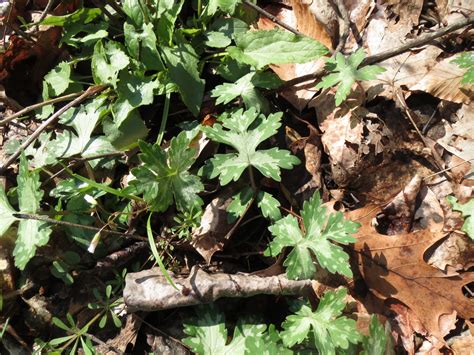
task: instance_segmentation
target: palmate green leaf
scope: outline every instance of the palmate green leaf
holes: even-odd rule
[[[230,56],[239,61],[253,66],[258,69],[270,64],[297,63],[304,63],[318,58],[328,53],[327,48],[320,43],[308,37],[304,37],[279,29],[266,31],[262,30],[256,31],[251,31],[236,35],[235,40],[236,46],[228,47],[227,50]]]
[[[203,127],[202,129],[209,139],[226,144],[234,148],[238,152],[226,154],[217,154],[207,162],[206,167],[202,170],[212,178],[219,176],[219,179],[222,185],[227,185],[231,180],[237,181],[243,172],[247,167],[252,166],[261,172],[264,176],[269,177],[277,181],[281,181],[280,172],[281,169],[290,169],[295,165],[300,163],[299,159],[291,155],[289,151],[276,148],[264,150],[257,150],[257,147],[264,141],[275,134],[281,125],[280,121],[283,113],[270,114],[267,118],[263,115],[259,115],[254,107],[246,111],[241,110],[235,111],[229,115],[223,115],[222,124],[216,124],[212,127]],[[249,127],[253,124],[253,128]]]
[[[37,247],[43,246],[48,242],[51,230],[47,223],[41,221],[31,220],[25,220],[21,219],[18,228],[18,233],[13,254],[15,261],[15,266],[23,270],[30,259],[35,255]],[[44,193],[40,189],[39,172],[28,172],[28,162],[24,153],[21,154],[19,168],[19,173],[17,178],[18,190],[18,198],[20,213],[35,214],[40,208],[40,202]],[[7,217],[3,217],[2,230],[7,224],[12,222],[12,215],[8,216],[7,213],[12,213],[11,207],[6,199],[4,190],[1,195],[2,209],[2,215]]]
[[[289,347],[302,343],[312,333],[315,347],[317,348],[320,354],[329,355],[335,355],[337,350],[347,350],[350,343],[355,344],[361,340],[361,335],[356,331],[356,321],[341,315],[346,304],[344,299],[347,294],[347,289],[340,289],[334,292],[330,291],[326,292],[321,299],[316,311],[313,313],[309,305],[303,304],[297,312],[287,317],[282,326],[284,330],[280,334],[284,344]]]
[[[310,200],[305,202],[301,212],[305,233],[300,228],[297,219],[291,215],[279,220],[273,225],[268,228],[275,238],[265,251],[265,255],[278,256],[284,247],[293,247],[283,264],[287,269],[287,276],[291,279],[310,279],[316,270],[313,260],[314,255],[319,264],[331,273],[338,273],[352,278],[352,273],[349,263],[349,257],[340,246],[333,243],[348,244],[356,241],[350,235],[357,232],[359,224],[354,222],[345,220],[340,212],[328,214],[326,208],[322,206],[319,195],[317,191]]]
[[[136,179],[129,182],[137,191],[142,193],[145,200],[150,206],[153,211],[164,211],[175,202],[178,210],[183,211],[189,210],[196,205],[202,205],[203,202],[197,194],[203,190],[203,185],[198,177],[188,172],[195,160],[195,150],[189,147],[189,141],[186,137],[186,133],[182,132],[171,140],[169,150],[164,150],[159,146],[140,141],[139,146],[141,150],[140,158],[144,164],[131,170]]]
[[[390,334],[386,332],[382,324],[380,323],[375,315],[371,315],[371,321],[369,327],[369,336],[364,336],[362,341],[363,345],[363,350],[359,355],[385,355],[390,353],[386,350],[393,350],[391,349],[387,349],[387,345],[389,345],[390,341]]]
[[[168,74],[171,82],[176,85],[184,103],[192,113],[196,116],[198,115],[204,94],[204,81],[199,76],[198,66],[199,58],[191,45],[187,44],[180,44],[173,48],[162,47],[165,63],[168,69]]]
[[[453,207],[453,210],[461,212],[464,219],[464,223],[461,229],[464,232],[474,241],[474,199],[470,199],[467,203],[463,204],[459,204],[454,196],[448,196],[447,198],[450,203]]]
[[[257,354],[256,349],[261,349],[263,354],[290,354],[289,350],[284,347],[275,329],[272,325],[267,333],[267,324],[261,324],[253,318],[243,318],[239,319],[233,333],[232,340],[227,344],[228,333],[225,326],[225,317],[223,313],[219,312],[212,303],[211,305],[197,307],[198,317],[184,324],[184,331],[188,336],[182,340],[194,352],[201,355],[215,354],[224,355],[250,355]],[[270,352],[270,350],[276,350],[279,352]]]
[[[464,75],[463,74],[463,78],[461,82],[463,84],[473,84],[474,82],[474,51],[469,51],[471,52],[465,52],[463,53],[452,62],[456,63],[460,68],[466,68],[468,69]]]
[[[118,75],[120,71],[128,66],[130,62],[129,58],[122,49],[119,43],[112,41],[106,41],[105,46],[101,40],[96,43],[94,47],[94,52],[92,58],[91,65],[93,77],[96,84],[109,84],[116,88]]]
[[[279,86],[282,82],[276,75],[269,73],[264,73],[250,72],[233,83],[225,83],[217,86],[212,90],[211,97],[217,97],[216,104],[227,104],[236,98],[241,96],[244,103],[247,108],[255,107],[257,111],[261,112],[268,110],[268,103],[261,93],[259,92],[257,88],[273,89]]]
[[[346,99],[350,92],[352,86],[356,81],[369,80],[375,79],[377,75],[385,71],[385,69],[379,66],[367,66],[357,69],[365,57],[364,49],[359,49],[349,57],[346,59],[341,53],[337,53],[335,58],[328,59],[326,69],[333,73],[322,78],[321,82],[316,87],[316,89],[326,89],[336,85],[338,85],[337,93],[335,94],[336,106],[338,106]]]

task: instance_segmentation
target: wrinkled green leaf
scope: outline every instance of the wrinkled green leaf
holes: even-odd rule
[[[203,190],[203,186],[199,178],[188,171],[195,160],[195,150],[189,147],[189,142],[184,131],[170,141],[170,146],[166,151],[157,145],[153,145],[140,141],[139,146],[141,150],[140,158],[144,164],[131,170],[136,179],[129,183],[135,187],[137,191],[142,192],[145,200],[149,203],[152,210],[157,211],[164,211],[175,202],[178,209],[182,211],[188,210],[195,204],[202,205],[202,200],[197,194]]]
[[[327,59],[327,69],[333,73],[322,78],[321,82],[316,87],[316,89],[326,89],[336,85],[339,85],[335,95],[336,105],[337,107],[346,99],[350,92],[352,85],[357,81],[370,80],[375,79],[377,75],[385,71],[385,69],[379,66],[367,66],[357,69],[362,62],[365,56],[363,49],[361,48],[346,59],[341,53],[337,53],[335,58]]]
[[[3,188],[4,187],[0,187],[0,237],[4,235],[12,224],[17,220],[13,215],[16,212],[10,204]]]
[[[308,37],[304,37],[279,29],[276,29],[267,31],[263,30],[255,31],[249,31],[235,36],[235,40],[236,46],[229,47],[227,51],[234,59],[253,66],[259,69],[270,64],[297,63],[304,63],[318,58],[328,52],[326,47],[320,43]]]
[[[316,270],[313,260],[314,255],[319,264],[331,273],[338,273],[352,278],[352,273],[349,263],[349,255],[338,245],[333,243],[348,244],[356,241],[350,235],[357,232],[359,224],[354,222],[345,220],[341,212],[328,214],[326,208],[322,206],[319,195],[317,191],[309,201],[305,201],[301,215],[305,233],[301,230],[297,219],[291,215],[279,220],[268,228],[275,238],[266,250],[265,255],[275,256],[281,253],[284,247],[294,247],[285,260],[284,265],[287,269],[287,274],[290,279],[310,279]]]
[[[447,198],[453,207],[453,210],[461,212],[464,219],[464,223],[461,229],[464,232],[472,239],[474,240],[474,199],[470,199],[467,203],[463,204],[459,204],[454,196],[448,196]]]
[[[213,15],[218,11],[216,10],[220,10],[227,13],[232,14],[235,12],[236,6],[242,2],[242,0],[209,0],[208,6],[207,9],[207,14],[209,15]]]
[[[202,170],[212,178],[219,176],[219,179],[222,185],[227,185],[231,180],[237,181],[243,172],[247,167],[252,166],[261,172],[264,176],[269,177],[277,181],[281,180],[280,173],[280,169],[290,169],[295,165],[300,163],[299,159],[291,155],[289,151],[273,148],[265,150],[257,150],[257,147],[264,141],[275,134],[281,125],[280,121],[283,113],[270,114],[267,118],[263,115],[259,115],[256,109],[252,108],[246,111],[239,110],[222,119],[223,124],[216,124],[212,127],[203,127],[202,129],[209,139],[226,144],[234,148],[238,152],[226,154],[217,154],[207,162],[206,167]]]
[[[331,355],[335,355],[337,350],[347,350],[350,343],[355,344],[361,340],[361,335],[357,332],[356,321],[341,315],[346,304],[344,299],[347,293],[347,289],[340,289],[334,292],[330,291],[326,292],[321,299],[316,311],[312,312],[311,308],[307,305],[303,304],[297,312],[287,317],[282,326],[284,330],[280,334],[284,344],[289,347],[302,343],[312,333],[314,344],[320,354]]]

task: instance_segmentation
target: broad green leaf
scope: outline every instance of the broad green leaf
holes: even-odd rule
[[[219,10],[226,13],[233,14],[235,11],[236,6],[242,2],[242,0],[209,0],[207,8],[207,14],[212,16],[213,15]]]
[[[52,132],[43,132],[38,138],[37,143],[39,143],[38,147],[31,145],[25,150],[25,155],[33,157],[30,161],[30,165],[37,168],[56,163],[57,161],[57,157],[54,144],[52,144],[51,139]]]
[[[380,323],[375,315],[371,315],[371,321],[369,327],[369,336],[364,336],[362,341],[363,345],[363,350],[360,355],[383,355],[387,354],[387,348],[388,338],[391,335],[386,333],[384,327]]]
[[[193,205],[197,204],[202,205],[202,200],[197,194],[203,190],[203,186],[198,177],[188,172],[195,160],[195,150],[189,147],[189,142],[186,138],[186,133],[182,132],[170,141],[170,146],[166,151],[157,145],[152,145],[142,141],[138,142],[141,150],[140,158],[144,164],[131,170],[136,179],[129,183],[135,187],[137,191],[142,192],[145,201],[149,203],[153,211],[164,211],[175,202],[177,208],[181,211],[189,210]]]
[[[199,58],[193,48],[193,47],[188,44],[181,44],[173,48],[163,47],[164,59],[167,67],[170,80],[172,82],[176,85],[183,101],[193,115],[197,116],[199,112],[203,97],[204,91],[204,81],[199,76],[198,66]]]
[[[45,245],[48,241],[51,230],[47,223],[35,220],[20,220],[18,228],[18,234],[13,253],[15,260],[15,265],[22,271],[30,259],[35,255],[37,247]],[[39,172],[28,172],[28,162],[24,153],[21,154],[19,168],[19,173],[17,178],[18,190],[18,197],[20,213],[35,214],[40,208],[40,202],[44,193],[40,189],[41,184],[39,180]]]
[[[204,43],[209,47],[218,48],[224,48],[231,44],[231,39],[223,33],[222,32],[214,31],[208,31],[204,34],[206,38]]]
[[[338,273],[352,278],[352,273],[349,263],[349,255],[338,245],[333,243],[348,244],[357,240],[349,235],[357,232],[359,224],[354,222],[345,220],[340,212],[328,214],[326,208],[322,206],[319,195],[317,191],[309,201],[305,201],[301,215],[305,232],[300,229],[297,219],[291,215],[279,220],[273,225],[268,228],[275,238],[270,244],[264,254],[274,256],[281,253],[283,247],[293,247],[283,264],[287,269],[287,274],[290,279],[310,279],[316,270],[313,260],[314,255],[321,266],[332,273]]]
[[[137,28],[141,28],[145,21],[145,16],[149,16],[148,9],[145,4],[144,0],[124,0],[123,3],[122,8],[125,13],[128,17],[127,21],[128,21],[132,24]]]
[[[112,120],[108,119],[103,121],[103,130],[109,142],[118,150],[126,150],[137,145],[137,141],[147,136],[148,130],[145,124],[141,118],[138,110],[134,110],[129,114],[127,118],[118,125]]]
[[[363,49],[361,48],[346,59],[341,53],[337,53],[335,58],[328,59],[326,69],[333,73],[322,78],[321,82],[316,87],[316,89],[326,89],[336,85],[339,85],[335,96],[336,106],[339,106],[348,96],[353,85],[356,81],[369,80],[375,79],[377,75],[385,71],[385,69],[379,66],[367,66],[357,69],[362,62],[365,56]]]
[[[118,100],[113,104],[112,111],[114,118],[115,126],[120,126],[129,116],[133,111],[135,109],[143,105],[148,105],[154,102],[154,90],[158,88],[159,84],[158,80],[154,80],[150,77],[142,77],[132,74],[127,71],[123,71],[120,75],[120,80],[117,86]]]
[[[307,304],[302,304],[299,310],[294,314],[288,316],[282,325],[283,330],[280,334],[284,344],[289,347],[302,343],[311,333],[314,344],[320,354],[329,355],[335,355],[337,351],[348,350],[350,343],[355,344],[359,342],[362,337],[357,331],[355,319],[353,320],[341,315],[346,304],[344,299],[347,293],[347,289],[340,289],[334,292],[330,291],[326,292],[321,299],[316,311],[312,312],[311,308]]]
[[[65,62],[61,62],[47,74],[46,74],[44,78],[45,82],[49,85],[50,91],[51,96],[58,96],[65,92],[69,85],[70,81],[71,69],[69,64]]]
[[[124,25],[125,44],[130,56],[144,64],[147,70],[153,70],[160,71],[164,69],[164,65],[159,54],[156,46],[157,38],[156,38],[152,24],[144,24],[141,30],[137,30],[133,25],[126,23]]]
[[[182,340],[194,352],[201,355],[211,354],[228,355],[232,355],[257,354],[253,351],[255,342],[262,344],[261,340],[266,341],[271,348],[283,349],[282,344],[276,344],[279,340],[278,335],[272,327],[272,333],[266,332],[267,326],[258,322],[253,318],[241,319],[238,321],[233,334],[232,340],[227,344],[228,333],[225,327],[225,319],[224,314],[219,312],[215,306],[212,304],[207,306],[201,306],[197,307],[197,312],[199,316],[184,324],[184,331],[188,336]],[[277,338],[275,340],[275,333]]]
[[[166,45],[172,45],[172,39],[175,27],[175,23],[184,3],[184,0],[160,0],[158,4],[158,8],[157,12],[161,14],[158,23],[156,30],[158,36],[158,40],[162,43]]]
[[[235,35],[241,33],[248,31],[248,25],[241,20],[234,18],[224,18],[220,17],[212,23],[208,31],[207,30],[204,34],[206,38],[205,43],[208,47],[223,48],[231,44],[231,42]]]
[[[245,338],[245,343],[246,349],[245,353],[251,355],[257,354],[268,355],[272,355],[276,354],[281,355],[291,355],[295,353],[283,345],[279,335],[275,328],[273,324],[271,324],[267,332],[262,336],[254,336],[250,335]]]
[[[49,16],[42,20],[40,24],[42,25],[55,26],[63,26],[66,24],[75,23],[88,24],[96,18],[103,12],[98,8],[87,8],[83,7],[70,14],[62,16]]]
[[[469,51],[471,52],[465,52],[463,53],[452,62],[456,63],[460,68],[466,68],[468,69],[464,75],[463,74],[463,78],[461,82],[463,84],[473,84],[474,82],[474,51]]]
[[[320,43],[308,37],[304,37],[279,29],[266,31],[262,30],[256,31],[251,31],[241,34],[235,35],[235,40],[236,46],[227,48],[227,52],[235,59],[253,66],[259,69],[270,64],[297,63],[304,63],[318,58],[328,53],[327,48]]]
[[[454,196],[448,196],[447,198],[453,207],[453,210],[461,212],[464,219],[464,223],[461,229],[464,232],[472,239],[474,240],[474,199],[470,199],[467,203],[463,204],[459,204]]]
[[[0,237],[4,235],[12,224],[18,219],[12,215],[17,212],[12,208],[4,191],[3,187],[0,187]]]
[[[241,110],[235,111],[228,116],[222,118],[223,124],[216,124],[212,127],[203,127],[202,129],[209,139],[226,144],[234,148],[238,152],[226,154],[217,154],[209,160],[203,171],[211,178],[219,176],[220,181],[222,185],[226,185],[232,180],[236,181],[247,167],[252,166],[261,172],[264,176],[269,177],[277,181],[281,180],[280,173],[280,169],[290,169],[295,165],[300,163],[299,159],[291,155],[289,151],[273,148],[265,150],[257,150],[257,147],[264,141],[275,134],[281,125],[280,121],[283,113],[270,114],[267,118],[263,115],[259,115],[254,107],[246,111]],[[253,124],[253,128],[249,127]]]
[[[104,45],[102,41],[98,41],[94,47],[94,51],[91,64],[93,77],[96,84],[109,84],[116,88],[117,84],[117,79],[120,71],[128,66],[130,62],[129,57],[124,52],[118,42],[108,41]]]
[[[225,56],[222,60],[220,64],[216,68],[216,73],[225,79],[225,80],[229,81],[234,82],[238,80],[242,77],[249,73],[251,68],[249,65],[239,62],[229,56]]]

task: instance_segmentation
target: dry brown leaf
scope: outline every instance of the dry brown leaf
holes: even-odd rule
[[[461,85],[461,81],[466,69],[461,68],[454,63],[451,62],[460,55],[456,55],[451,57],[443,59],[427,72],[416,85],[409,87],[410,90],[415,91],[417,90],[426,92],[441,99],[458,103],[468,104],[474,96],[474,85]]]
[[[111,347],[124,353],[126,352],[127,348],[130,344],[134,347],[137,339],[138,333],[142,324],[142,320],[134,314],[128,314],[126,318],[126,324],[120,330],[119,334],[113,338],[108,340],[105,344],[98,345],[95,349],[98,354],[112,355],[118,353],[115,351],[110,350]]]
[[[456,233],[451,233],[436,249],[428,259],[428,263],[442,270],[447,270],[448,267],[456,271],[463,270],[467,270],[473,266],[474,266],[474,244],[467,235]]]
[[[427,264],[424,260],[425,251],[445,235],[441,233],[433,233],[426,230],[393,236],[385,236],[377,233],[371,225],[372,220],[380,209],[373,206],[368,207],[349,213],[348,217],[362,224],[357,235],[358,239],[354,247],[357,254],[362,276],[370,290],[378,297],[386,300],[393,298],[402,302],[410,308],[419,319],[429,335],[441,342],[451,328],[450,321],[454,313],[465,319],[474,318],[474,303],[463,295],[462,286],[474,281],[474,272],[457,275],[447,274]]]
[[[226,208],[230,202],[230,198],[218,197],[211,201],[206,207],[202,216],[200,227],[193,231],[192,238],[192,245],[205,260],[209,264],[214,253],[223,249],[224,243],[224,239],[226,235],[232,227],[232,225],[227,223],[227,215]]]
[[[382,215],[378,220],[385,219],[389,221],[386,226],[386,233],[389,235],[393,235],[410,232],[412,225],[415,209],[416,199],[422,183],[422,177],[416,174],[411,180],[393,199],[388,205],[383,208]]]
[[[414,230],[423,229],[428,230],[432,232],[440,232],[443,230],[444,222],[444,212],[436,196],[432,190],[426,186],[422,186],[419,192],[418,197],[420,201],[420,204],[415,213],[414,218]]]

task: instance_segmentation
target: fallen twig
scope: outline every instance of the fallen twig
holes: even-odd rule
[[[168,283],[159,269],[155,268],[135,273],[129,273],[126,277],[126,283],[123,295],[129,312],[144,311],[153,311],[210,303],[224,297],[240,298],[249,297],[260,294],[275,295],[298,295],[309,296],[313,294],[313,284],[317,281],[307,280],[288,280],[285,275],[262,277],[245,274],[227,274],[221,273],[209,274],[195,266],[187,278],[181,278],[171,275],[174,282],[181,289],[180,293]]]
[[[24,108],[17,112],[7,117],[2,120],[0,120],[0,126],[2,126],[6,124],[19,117],[20,117],[29,112],[37,109],[49,104],[53,104],[69,100],[79,96],[85,92],[83,91],[81,92],[69,94],[59,97],[43,101],[39,103],[34,104]]]
[[[23,142],[17,150],[8,158],[4,164],[0,166],[0,175],[2,175],[11,164],[20,156],[21,152],[34,142],[45,129],[59,119],[59,116],[72,107],[80,103],[89,97],[104,90],[108,85],[98,85],[96,86],[92,86],[90,87],[78,97],[60,109],[52,115],[39,126],[27,140]]]
[[[304,34],[303,34],[294,28],[288,25],[282,21],[280,20],[275,16],[248,0],[244,0],[243,3],[247,6],[253,9],[265,17],[269,19],[273,22],[287,30],[297,35],[304,36]]]

